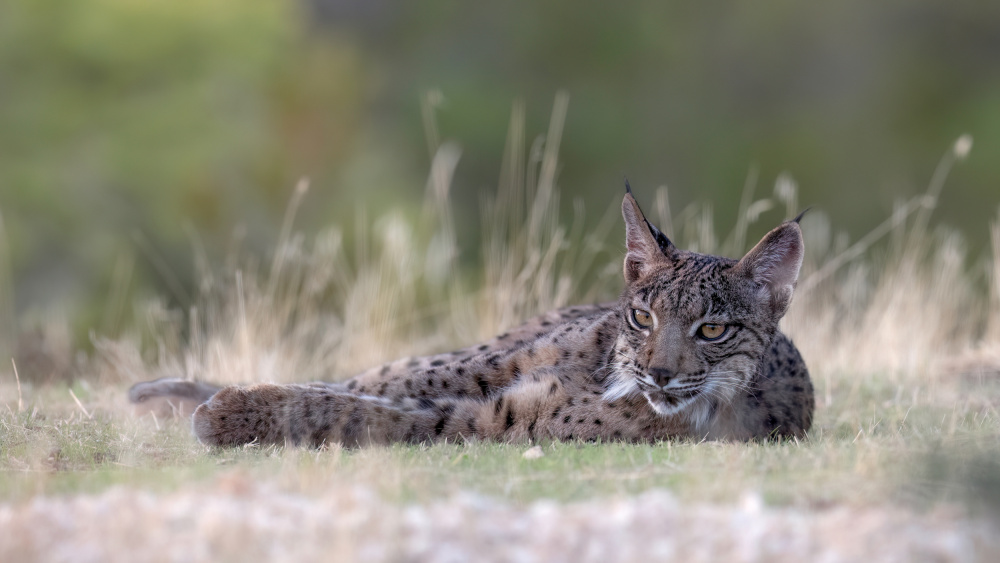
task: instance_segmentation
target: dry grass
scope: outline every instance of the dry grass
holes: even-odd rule
[[[212,453],[197,445],[182,422],[128,416],[123,389],[135,381],[170,375],[228,382],[334,380],[402,355],[427,353],[475,342],[541,311],[575,302],[614,298],[621,276],[616,208],[587,233],[580,216],[568,229],[557,222],[556,157],[567,100],[559,97],[547,135],[526,149],[523,108],[515,106],[498,195],[483,204],[483,245],[478,269],[461,268],[448,194],[459,153],[453,145],[436,146],[423,215],[415,222],[389,210],[345,248],[343,234],[334,227],[309,240],[293,228],[295,211],[309,195],[306,182],[297,187],[275,253],[268,262],[244,255],[216,268],[195,252],[202,278],[196,307],[181,314],[154,302],[124,338],[95,340],[96,356],[73,387],[25,384],[23,390],[1,371],[0,454],[0,560],[123,559],[141,549],[145,559],[340,558],[465,560],[469,555],[505,560],[603,559],[608,553],[636,561],[659,549],[683,561],[737,557],[749,560],[921,555],[955,561],[988,556],[999,549],[990,527],[1000,511],[1000,220],[992,226],[993,256],[971,268],[960,241],[946,231],[928,231],[928,217],[965,140],[945,156],[925,195],[902,205],[886,224],[852,246],[833,234],[822,213],[803,220],[809,258],[785,328],[801,348],[817,384],[819,411],[808,441],[774,444],[665,443],[656,445],[550,443],[537,460],[522,458],[524,447],[488,444],[311,451],[251,448]],[[756,199],[748,181],[735,230],[718,240],[709,206],[693,206],[673,215],[664,187],[647,207],[677,243],[703,251],[738,255],[748,244],[747,233],[768,208],[798,209],[795,183],[783,176],[770,197]]]

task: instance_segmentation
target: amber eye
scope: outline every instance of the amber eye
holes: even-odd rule
[[[653,323],[652,315],[648,312],[640,309],[632,309],[631,316],[634,323],[638,328],[650,328]]]
[[[706,323],[699,328],[699,334],[704,340],[713,341],[720,339],[727,332],[727,325]]]

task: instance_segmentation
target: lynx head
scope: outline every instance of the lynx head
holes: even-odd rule
[[[623,201],[627,250],[623,266],[626,285],[619,302],[621,328],[613,353],[613,375],[604,397],[607,401],[640,393],[645,396],[654,410],[661,415],[686,414],[696,424],[703,422],[717,403],[730,401],[740,390],[748,390],[776,334],[779,321],[788,308],[803,257],[803,239],[797,221],[785,222],[770,232],[743,258],[736,260],[680,250],[646,220],[629,189]]]

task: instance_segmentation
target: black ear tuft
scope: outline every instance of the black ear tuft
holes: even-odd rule
[[[811,210],[811,207],[807,207],[798,214],[798,215],[791,221],[797,224],[799,224],[804,215]]]
[[[624,182],[626,191],[626,195],[627,194],[631,195],[632,193],[629,182],[626,175],[626,177],[624,177]]]
[[[673,246],[671,241],[656,227],[646,220],[646,224],[661,251],[665,255],[669,255]]]

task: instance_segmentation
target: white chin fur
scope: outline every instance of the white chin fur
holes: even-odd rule
[[[710,407],[709,401],[705,400],[698,401],[687,410],[686,417],[692,425],[696,433],[701,434],[705,434],[708,430],[712,417],[713,410]]]
[[[634,377],[620,370],[615,370],[610,377],[611,381],[604,393],[602,397],[604,401],[611,402],[619,399],[631,397],[637,395],[640,391],[637,383]]]
[[[686,409],[695,399],[695,398],[684,399],[674,405],[669,405],[661,401],[655,401],[651,399],[647,393],[643,393],[656,413],[662,416],[668,416],[680,413]]]
[[[670,416],[680,414],[691,426],[695,434],[703,434],[707,432],[712,420],[713,409],[711,407],[709,400],[704,400],[704,393],[699,395],[685,400],[676,405],[668,405],[659,401],[655,402],[649,399],[648,394],[646,397],[652,407],[657,414],[661,416]]]

